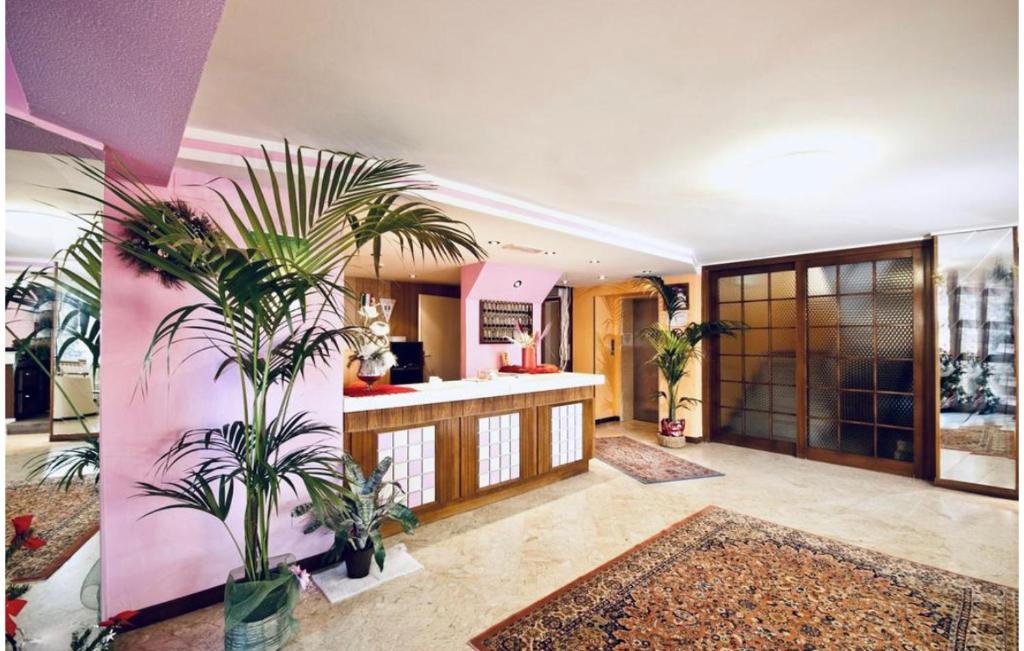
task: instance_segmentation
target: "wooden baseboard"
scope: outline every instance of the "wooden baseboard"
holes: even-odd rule
[[[595,424],[598,425],[615,422],[620,422],[621,418],[618,416],[611,416],[609,417],[601,418],[595,420]]]

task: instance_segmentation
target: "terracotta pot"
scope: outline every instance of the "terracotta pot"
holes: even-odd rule
[[[525,346],[522,350],[522,366],[526,369],[534,369],[537,365],[537,352],[535,346]]]

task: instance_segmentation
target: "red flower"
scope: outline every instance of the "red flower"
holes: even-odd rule
[[[45,540],[36,536],[33,536],[28,538],[24,541],[23,545],[29,549],[32,550],[38,549],[46,544]]]
[[[5,627],[7,636],[14,636],[17,631],[17,626],[14,619],[23,609],[28,602],[23,599],[7,599],[5,606]]]
[[[11,520],[14,527],[16,535],[21,535],[29,531],[34,516],[31,514],[17,516]]]
[[[114,615],[110,618],[102,621],[98,624],[102,627],[107,628],[117,626],[121,626],[130,624],[130,620],[138,614],[138,612],[133,610],[125,610]]]

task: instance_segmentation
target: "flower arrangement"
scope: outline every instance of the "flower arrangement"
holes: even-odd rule
[[[23,547],[30,550],[35,550],[45,545],[46,541],[36,535],[32,526],[32,521],[34,517],[31,513],[13,518],[12,523],[15,532],[6,549],[6,558],[10,558],[17,550]]]
[[[209,241],[214,230],[212,222],[208,216],[197,212],[186,202],[178,200],[152,202],[157,219],[165,223],[175,223],[179,229],[190,236],[176,243],[171,243],[161,240],[160,227],[152,222],[140,217],[134,220],[134,229],[128,230],[118,248],[119,257],[140,275],[156,274],[163,286],[170,288],[179,289],[184,287],[184,283],[180,278],[169,271],[146,261],[144,255],[156,256],[162,259],[168,258],[172,254],[166,247],[177,247],[177,254],[185,253],[190,255],[201,252],[203,245]]]
[[[350,364],[359,362],[360,366],[357,374],[359,378],[369,384],[381,377],[398,362],[390,347],[389,337],[390,329],[387,322],[378,318],[380,311],[378,306],[369,295],[363,294],[361,298],[361,305],[358,312],[363,321],[363,342],[350,358]]]
[[[550,327],[550,322],[538,333],[529,333],[523,330],[517,322],[515,325],[515,331],[512,336],[507,337],[508,341],[524,348],[537,347],[549,333]]]
[[[73,633],[70,647],[71,651],[111,651],[114,647],[114,640],[123,628],[130,626],[132,618],[138,615],[137,611],[127,610],[116,614],[109,618],[101,621],[95,626],[78,630]]]

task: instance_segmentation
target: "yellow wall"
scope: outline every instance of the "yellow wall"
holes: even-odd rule
[[[605,374],[607,384],[598,388],[595,404],[595,419],[622,416],[620,353],[621,349],[622,299],[646,295],[644,289],[635,280],[574,289],[573,306],[573,370],[580,372]],[[689,283],[689,321],[701,321],[701,278],[699,274],[665,276],[668,284]],[[681,396],[701,398],[701,372],[699,360],[694,360],[688,370],[688,374],[682,383]],[[682,417],[687,420],[687,432],[694,435],[703,431],[700,404],[682,409]],[[665,418],[667,407],[663,399],[659,413]],[[667,317],[662,306],[659,311],[662,322],[667,324]],[[613,340],[615,345],[614,358],[610,353]]]

